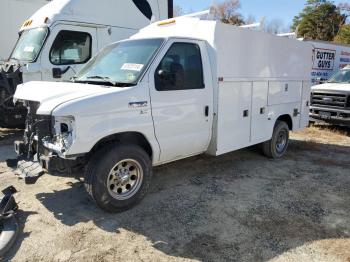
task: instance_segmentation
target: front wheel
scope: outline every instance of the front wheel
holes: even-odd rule
[[[89,194],[99,207],[108,212],[121,212],[129,209],[141,201],[147,193],[149,187],[152,174],[151,161],[149,156],[143,149],[136,145],[124,145],[114,144],[95,153],[88,165],[85,177],[85,186]]]
[[[289,141],[289,129],[288,124],[282,121],[277,121],[274,128],[273,134],[271,140],[267,141],[262,144],[263,153],[268,157],[273,159],[277,159],[282,157],[285,153],[288,147]]]

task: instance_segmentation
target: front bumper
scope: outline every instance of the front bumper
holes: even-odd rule
[[[340,109],[327,108],[323,107],[319,107],[311,106],[310,109],[310,120],[313,121],[319,121],[329,123],[331,124],[342,125],[350,127],[350,110]]]
[[[29,158],[25,157],[25,143],[22,141],[15,141],[14,146],[16,154],[19,156],[15,163],[12,161],[10,165],[8,161],[8,165],[15,168],[15,174],[25,181],[26,184],[35,184],[39,177],[40,177],[46,173],[55,174],[60,173],[71,174],[72,167],[77,163],[73,160],[69,160],[63,159],[52,153],[48,153],[47,155],[40,155],[39,158],[37,153],[33,158]]]

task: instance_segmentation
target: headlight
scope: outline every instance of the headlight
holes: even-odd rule
[[[73,143],[73,142],[75,138],[75,120],[73,116],[58,117],[56,116],[52,119],[54,119],[54,139],[53,141],[56,147],[60,148],[60,151],[63,153],[69,149]]]

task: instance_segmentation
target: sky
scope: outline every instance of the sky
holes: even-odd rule
[[[269,21],[277,19],[282,21],[285,28],[289,28],[292,23],[293,17],[299,13],[304,7],[306,0],[240,0],[241,4],[241,7],[239,11],[244,17],[248,17],[249,15],[253,15],[258,23],[264,16]],[[211,0],[174,0],[174,5],[180,6],[185,12],[194,11],[199,11],[206,10],[215,1]],[[334,0],[336,4],[340,2],[347,2],[347,0]]]

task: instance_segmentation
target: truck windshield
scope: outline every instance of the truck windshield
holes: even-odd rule
[[[137,82],[155,54],[165,40],[163,39],[145,39],[141,40],[129,40],[113,44],[105,48],[100,52],[84,66],[74,79],[75,82],[101,82],[116,86],[128,86],[133,85]]]
[[[350,83],[350,69],[342,69],[337,72],[330,78],[328,82],[331,83]]]
[[[37,58],[45,40],[48,32],[48,28],[35,28],[29,30],[23,31],[20,35],[15,47],[11,55],[10,59],[14,59],[22,61],[32,62]]]

